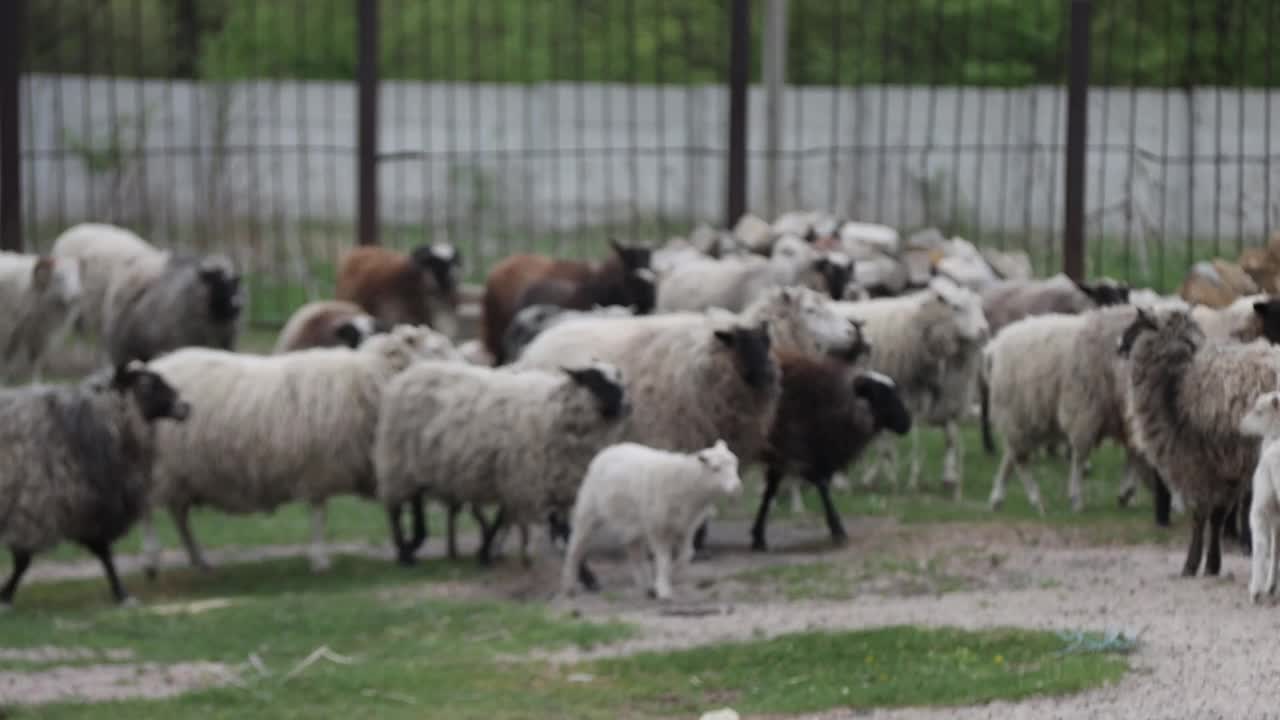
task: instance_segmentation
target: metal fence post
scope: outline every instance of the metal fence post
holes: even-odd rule
[[[728,147],[726,227],[733,227],[746,210],[747,167],[746,162],[747,128],[747,91],[750,63],[750,0],[733,0],[731,7],[731,23],[729,81],[729,143]]]
[[[24,2],[15,0],[8,2],[0,2],[0,250],[22,251],[20,113],[19,109],[20,91],[20,77],[24,35],[22,27]]]
[[[787,0],[767,0],[762,65],[766,96],[765,122],[766,126],[766,166],[767,210],[770,218],[776,218],[780,211],[781,189],[780,151],[782,127],[782,97],[785,81],[787,45]]]
[[[358,242],[363,245],[373,245],[379,242],[378,195],[377,189],[378,117],[378,41],[379,37],[378,0],[355,0],[358,22],[357,50],[358,54],[357,78],[358,88]]]
[[[1071,279],[1082,280],[1084,275],[1085,241],[1084,232],[1087,123],[1087,99],[1090,58],[1090,32],[1091,0],[1072,0],[1070,14],[1070,35],[1066,143],[1065,212],[1063,246],[1063,270]]]

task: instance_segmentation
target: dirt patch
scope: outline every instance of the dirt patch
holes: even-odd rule
[[[143,698],[150,699],[163,698],[226,683],[231,671],[223,664],[202,662],[172,664],[133,663],[62,667],[30,672],[0,671],[0,705],[33,705],[67,701],[90,702]]]
[[[78,647],[42,646],[30,648],[0,648],[0,661],[31,663],[55,663],[85,661],[103,661],[118,662],[134,660],[135,652],[127,648],[115,648],[102,650]]]

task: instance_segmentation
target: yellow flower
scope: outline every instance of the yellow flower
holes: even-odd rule
[[[1004,662],[1004,658],[1000,655],[996,655],[993,661],[997,664],[1003,664]]]
[[[869,664],[874,662],[874,656],[872,655],[867,655],[865,658],[865,663]]]

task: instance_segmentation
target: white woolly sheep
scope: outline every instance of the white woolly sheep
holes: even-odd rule
[[[549,328],[566,322],[593,318],[630,317],[635,314],[630,308],[618,306],[599,307],[585,311],[568,309],[557,305],[545,304],[538,304],[523,308],[516,314],[508,326],[502,340],[503,354],[508,363],[517,361],[524,349],[540,334]]]
[[[909,487],[918,488],[920,469],[919,426],[923,425],[942,426],[947,437],[942,482],[953,487],[957,498],[962,497],[962,449],[957,422],[969,408],[971,389],[978,369],[981,347],[988,337],[988,327],[977,295],[948,281],[936,278],[925,291],[898,298],[885,298],[856,303],[835,303],[836,310],[849,318],[864,323],[863,332],[871,346],[869,367],[893,379],[914,419]],[[896,443],[887,437],[878,441],[881,451],[864,473],[863,484],[872,485],[884,464],[888,465],[896,487],[897,479]]]
[[[129,530],[145,506],[154,447],[155,421],[164,418],[184,421],[190,408],[161,377],[137,363],[118,367],[110,377],[92,377],[78,386],[36,386],[0,392],[0,510],[0,542],[9,547],[13,557],[12,573],[0,591],[0,607],[8,607],[34,554],[69,539],[85,547],[100,560],[115,600],[122,603],[130,598],[117,577],[111,550],[112,544]]]
[[[305,501],[311,505],[311,566],[320,571],[330,564],[324,541],[326,500],[339,494],[373,496],[375,488],[372,448],[384,385],[415,362],[428,359],[458,359],[447,338],[425,327],[398,326],[389,333],[372,336],[357,349],[319,348],[271,356],[255,356],[198,348],[183,349],[154,361],[152,367],[189,399],[196,411],[192,422],[158,431],[152,505],[170,510],[193,565],[207,567],[189,527],[188,514],[193,506],[206,505],[228,513],[270,512],[286,502]],[[147,518],[147,545],[152,573],[157,566],[159,548]]]
[[[773,254],[767,259],[755,255],[686,263],[672,270],[658,286],[656,312],[697,311],[715,307],[735,312],[742,311],[771,288],[803,284],[806,276],[821,267],[823,256],[798,237],[788,236],[778,240],[773,249]]]
[[[500,511],[491,526],[484,528],[478,560],[489,563],[494,535],[507,523],[522,528],[522,557],[528,562],[528,524],[545,520],[553,510],[568,514],[589,461],[600,449],[616,441],[629,410],[621,373],[610,364],[597,362],[556,371],[492,369],[462,364],[420,363],[386,385],[374,449],[378,497],[390,510],[392,535],[401,563],[410,563],[426,534],[405,541],[397,517],[397,507],[422,493],[451,507],[497,505]]]
[[[54,342],[64,336],[81,308],[81,262],[75,259],[42,257],[3,252],[0,256],[0,308],[5,308],[0,314],[0,380],[15,380],[29,373],[38,380],[42,374],[44,358]]]
[[[1261,603],[1264,594],[1275,595],[1277,590],[1277,569],[1280,557],[1277,553],[1277,543],[1280,539],[1280,392],[1268,392],[1259,396],[1252,407],[1242,420],[1240,426],[1242,433],[1263,439],[1260,456],[1252,477],[1252,499],[1250,511],[1250,521],[1252,532],[1252,563],[1249,593],[1253,603]]]
[[[561,589],[566,596],[572,594],[583,567],[591,539],[601,530],[607,528],[625,545],[638,587],[646,589],[650,596],[666,601],[672,597],[672,575],[678,576],[692,560],[694,531],[714,508],[715,501],[741,493],[737,458],[720,439],[713,446],[690,454],[670,452],[632,443],[621,443],[604,449],[590,462],[573,508],[571,537],[562,570]],[[651,583],[647,555],[652,554],[654,570]]]
[[[144,261],[153,266],[162,266],[168,261],[169,254],[159,250],[131,231],[113,225],[98,223],[81,223],[68,229],[56,238],[50,252],[53,258],[79,261],[81,265],[82,301],[83,310],[79,317],[79,326],[98,336],[104,335],[109,316],[108,291],[115,276],[127,266]]]

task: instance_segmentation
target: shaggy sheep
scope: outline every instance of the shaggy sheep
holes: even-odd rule
[[[0,256],[0,308],[5,308],[0,315],[0,381],[11,381],[28,374],[39,380],[43,369],[43,361],[50,347],[63,336],[75,319],[81,307],[81,262],[74,259],[32,256],[3,252]]]
[[[898,298],[887,298],[855,303],[835,303],[837,311],[849,318],[864,323],[863,330],[872,348],[868,362],[869,367],[893,379],[915,421],[911,432],[912,452],[909,484],[912,489],[918,488],[920,469],[919,426],[924,425],[941,426],[945,431],[946,445],[942,482],[953,487],[957,498],[962,495],[962,449],[957,422],[969,408],[971,388],[975,381],[982,345],[988,337],[988,328],[978,295],[942,279],[935,279],[925,291]],[[887,464],[896,485],[897,478],[896,443],[881,440],[881,452],[864,473],[863,483],[873,484],[883,464]]]
[[[485,284],[482,338],[498,365],[507,362],[502,351],[502,339],[511,320],[520,309],[529,305],[548,303],[579,310],[587,310],[597,305],[635,306],[638,315],[647,313],[653,309],[655,280],[650,268],[651,252],[646,248],[625,246],[611,240],[613,255],[606,260],[593,263],[553,259],[545,256],[524,254],[511,256],[498,263],[489,273]]]
[[[711,447],[689,454],[664,451],[632,443],[617,444],[600,451],[589,464],[573,508],[572,533],[562,570],[561,591],[571,596],[585,563],[586,552],[592,537],[607,526],[625,546],[639,587],[646,588],[650,596],[666,601],[672,597],[672,577],[681,573],[692,560],[694,531],[714,508],[715,500],[741,493],[738,459],[721,440]],[[647,553],[653,556],[654,571],[650,582]]]
[[[356,348],[368,337],[379,332],[386,332],[389,327],[367,314],[357,305],[344,301],[316,301],[305,304],[295,311],[281,331],[274,350],[275,354],[319,347],[340,347]]]
[[[1248,342],[1261,338],[1273,343],[1280,343],[1280,298],[1266,295],[1253,295],[1240,298],[1224,308],[1213,308],[1201,305],[1191,309],[1191,315],[1209,338],[1222,341]]]
[[[546,329],[570,321],[594,318],[629,317],[634,315],[631,309],[617,306],[601,307],[586,311],[570,310],[557,305],[539,304],[522,308],[514,317],[505,334],[502,343],[504,356],[509,363],[518,360],[525,347]]]
[[[108,291],[116,275],[129,265],[144,261],[153,266],[161,266],[168,260],[169,254],[158,250],[133,232],[116,226],[98,223],[82,223],[69,228],[57,237],[49,254],[54,258],[79,261],[81,267],[82,309],[77,322],[81,327],[99,336],[104,335],[108,322]]]
[[[1077,282],[1062,273],[1046,280],[1008,281],[993,284],[982,291],[982,306],[992,333],[997,333],[1005,326],[1024,317],[1050,313],[1077,314],[1096,307],[1128,303],[1129,287],[1108,278],[1091,283]]]
[[[460,255],[453,246],[446,242],[416,247],[407,255],[393,249],[379,246],[361,246],[347,251],[339,261],[335,294],[337,299],[353,302],[387,325],[405,324],[430,326],[449,335],[454,334],[458,303]]]
[[[1277,543],[1280,539],[1280,442],[1280,391],[1261,394],[1241,422],[1240,429],[1245,434],[1261,438],[1262,444],[1259,460],[1252,477],[1252,499],[1250,511],[1253,556],[1249,594],[1254,603],[1260,603],[1264,594],[1273,595],[1277,592],[1277,564],[1280,560],[1277,554]]]
[[[782,394],[762,458],[766,466],[766,487],[752,529],[752,549],[761,551],[767,548],[765,533],[769,508],[786,473],[798,473],[818,488],[832,540],[841,544],[847,536],[830,497],[830,478],[857,458],[878,432],[885,429],[901,435],[910,430],[911,417],[890,378],[875,372],[856,372],[848,364],[836,359],[818,359],[790,353],[779,353],[779,360],[782,376]]]
[[[1158,318],[1140,309],[1120,340],[1119,352],[1130,357],[1126,411],[1134,445],[1156,467],[1170,487],[1180,493],[1193,517],[1192,533],[1182,574],[1190,577],[1198,572],[1202,558],[1204,533],[1208,522],[1209,543],[1205,574],[1216,575],[1220,569],[1220,537],[1227,509],[1237,501],[1245,481],[1258,462],[1259,440],[1240,433],[1240,422],[1259,395],[1276,389],[1280,362],[1280,352],[1263,343],[1221,344],[1211,342],[1187,312],[1173,312]]]
[[[748,256],[687,263],[670,272],[663,280],[658,290],[657,312],[698,311],[713,307],[739,313],[772,287],[800,285],[810,273],[828,268],[828,272],[840,272],[845,258],[837,256],[835,265],[800,239],[788,235],[778,241],[771,256],[767,259],[756,256]],[[839,283],[835,297],[841,297],[850,275],[846,272],[841,283],[838,276],[831,279]]]
[[[310,556],[313,569],[322,570],[330,564],[324,541],[326,500],[339,494],[373,495],[375,488],[372,447],[384,385],[416,361],[457,357],[447,338],[424,327],[398,326],[389,333],[372,336],[357,349],[319,348],[271,356],[254,356],[204,349],[184,349],[156,360],[152,367],[189,399],[197,411],[194,422],[158,431],[153,506],[169,509],[194,567],[207,567],[189,527],[188,516],[191,507],[205,505],[229,513],[269,512],[286,502],[305,501],[311,505],[312,534]],[[155,571],[159,549],[148,517],[147,543],[151,571]]]
[[[127,266],[114,276],[107,295],[108,319],[106,330],[106,349],[109,357],[116,364],[132,359],[147,361],[176,349],[195,346],[229,350],[234,348],[243,299],[239,277],[228,259],[220,256],[202,258],[170,257],[162,265],[154,266],[151,261],[143,261]]]
[[[69,539],[88,549],[101,563],[115,600],[122,603],[130,599],[116,574],[110,546],[130,529],[145,506],[154,446],[155,421],[166,417],[180,422],[188,417],[189,407],[160,376],[135,362],[117,368],[106,383],[95,376],[77,387],[36,386],[0,392],[0,540],[9,547],[13,557],[13,570],[0,592],[0,606],[9,606],[34,554]]]
[[[593,455],[616,439],[630,410],[619,370],[599,362],[555,371],[496,369],[449,363],[419,363],[386,386],[373,452],[377,474],[377,496],[392,512],[392,537],[401,562],[409,563],[425,536],[405,541],[394,509],[420,493],[436,499],[450,507],[498,505],[499,515],[485,531],[478,559],[487,564],[495,534],[506,523],[522,528],[522,556],[528,561],[528,524],[544,520],[551,511],[567,512],[573,503],[582,476]]]

